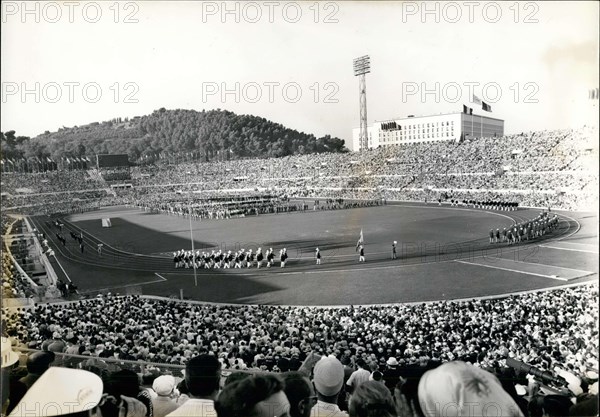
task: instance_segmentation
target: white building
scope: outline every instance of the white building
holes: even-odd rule
[[[458,141],[463,138],[477,137],[498,137],[504,135],[504,120],[479,115],[456,112],[446,114],[423,116],[412,116],[384,121],[377,121],[368,127],[368,148],[374,148],[402,144],[446,140]],[[359,128],[353,128],[352,150],[356,151],[360,150],[359,139]]]

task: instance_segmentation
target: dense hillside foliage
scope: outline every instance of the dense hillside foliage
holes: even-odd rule
[[[202,160],[233,159],[248,157],[277,157],[298,154],[347,151],[343,140],[327,135],[321,138],[291,129],[263,118],[250,115],[237,115],[229,111],[215,110],[198,112],[193,110],[167,110],[162,108],[149,115],[127,119],[118,118],[113,120],[68,128],[64,127],[55,132],[46,132],[33,138],[16,137],[14,130],[2,135],[2,158],[39,158],[48,157],[57,160],[63,157],[81,156],[107,153],[127,153],[132,161],[170,155],[184,155]]]

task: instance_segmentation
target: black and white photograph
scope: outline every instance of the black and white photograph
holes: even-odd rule
[[[1,1],[0,216],[2,229],[1,328],[1,416],[15,417],[433,417],[478,416],[537,417],[598,416],[599,332],[599,1]]]

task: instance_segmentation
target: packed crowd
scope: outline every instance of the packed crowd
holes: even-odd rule
[[[35,295],[35,290],[32,286],[30,281],[26,279],[16,266],[13,259],[17,262],[20,260],[25,264],[28,257],[26,246],[21,239],[11,239],[9,240],[3,239],[2,245],[3,245],[0,258],[2,296],[8,298],[26,298]],[[10,230],[11,234],[22,233],[23,221],[11,218],[3,214],[2,217],[2,235],[5,235]],[[13,256],[13,258],[9,255],[9,251]]]
[[[29,193],[33,194],[63,192],[73,190],[91,190],[105,187],[105,184],[91,177],[87,171],[76,171],[61,170],[36,173],[9,173],[2,175],[2,185],[3,191],[13,195],[18,194],[18,189],[24,189],[25,193]]]
[[[502,396],[513,408],[508,415],[542,416],[544,407],[547,415],[597,415],[593,414],[569,414],[569,408],[593,397],[598,387],[598,286],[589,285],[516,295],[507,298],[407,305],[329,308],[280,306],[235,306],[198,304],[137,297],[108,296],[58,305],[40,305],[33,308],[3,311],[4,328],[14,347],[25,346],[43,351],[29,356],[45,354],[44,364],[63,352],[93,357],[80,366],[103,375],[105,395],[117,378],[135,385],[135,390],[119,393],[142,402],[145,416],[205,415],[198,410],[197,395],[189,380],[194,371],[189,367],[199,360],[211,361],[213,368],[232,373],[222,386],[213,388],[217,416],[247,416],[248,409],[236,409],[246,400],[246,407],[253,407],[256,402],[238,397],[246,379],[268,378],[283,391],[291,371],[299,371],[311,378],[316,392],[310,394],[312,415],[324,415],[313,407],[329,407],[331,415],[373,415],[356,412],[363,402],[354,403],[363,384],[370,380],[377,382],[382,396],[393,405],[384,416],[409,415],[440,415],[435,403],[453,398],[450,393],[462,392],[462,400],[473,398],[464,387],[468,380],[488,381],[487,389],[473,391]],[[548,413],[550,397],[535,398],[532,384],[508,370],[511,364],[507,357],[535,367],[544,382],[561,381],[561,395],[567,395],[559,414]],[[119,365],[130,370],[121,370],[114,364],[126,360],[186,365],[185,377],[176,392],[175,378],[170,376],[165,388],[163,375],[147,384],[156,388],[154,393],[140,387],[137,365]],[[174,401],[168,413],[156,405],[159,391]],[[439,377],[453,382],[440,389]],[[28,390],[17,384],[16,394]],[[28,381],[28,368],[20,380]],[[517,392],[528,389],[528,398]],[[18,409],[19,398],[10,403]],[[297,404],[289,400],[285,407]],[[504,389],[496,392],[496,384]]]
[[[270,306],[249,306],[239,307],[189,304],[181,302],[147,299],[134,296],[123,297],[109,296],[91,300],[83,300],[63,305],[40,305],[32,310],[4,311],[8,335],[33,348],[40,348],[57,341],[77,345],[80,354],[97,356],[101,350],[109,357],[181,364],[193,354],[211,351],[222,359],[226,368],[233,367],[241,361],[248,367],[256,367],[261,359],[272,359],[263,365],[270,370],[282,356],[291,359],[295,354],[302,361],[309,352],[346,356],[350,359],[364,358],[371,366],[379,366],[392,356],[405,364],[416,364],[425,357],[444,361],[460,359],[488,366],[501,366],[508,354],[548,371],[561,362],[569,365],[570,369],[580,371],[588,358],[597,356],[598,343],[594,320],[598,317],[597,286],[583,286],[515,296],[502,299],[455,302],[435,302],[431,304],[358,307],[331,309],[308,307]]]
[[[135,167],[131,173],[131,182],[136,192],[134,197],[153,195],[160,201],[161,195],[188,187],[200,192],[215,192],[219,190],[269,190],[286,193],[290,197],[363,199],[414,200],[436,200],[444,193],[455,199],[511,201],[526,206],[549,206],[567,209],[588,209],[598,204],[595,197],[598,186],[598,150],[594,141],[598,131],[588,127],[579,129],[536,132],[502,137],[473,139],[462,142],[437,142],[385,147],[357,153],[300,155],[269,159],[248,159],[202,163],[183,163],[176,165],[155,165]],[[9,207],[32,206],[39,210],[47,200],[64,211],[64,199],[83,198],[74,194],[54,200],[43,193],[107,188],[107,184],[91,170],[4,175],[2,179],[3,190],[12,196],[5,205]],[[96,200],[98,205],[106,205],[115,200],[107,192],[84,197]],[[13,202],[18,188],[29,188],[32,193]],[[131,193],[124,191],[118,201],[133,204]]]

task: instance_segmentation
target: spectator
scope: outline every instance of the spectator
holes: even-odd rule
[[[378,370],[374,370],[370,375],[369,380],[376,381],[382,383],[383,383],[383,373]]]
[[[396,408],[390,391],[381,383],[374,381],[365,381],[356,388],[350,400],[349,407],[349,417],[396,417]]]
[[[237,381],[251,376],[253,374],[246,372],[232,372],[226,379],[224,385],[228,385]]]
[[[316,417],[322,417],[327,416],[332,417],[347,416],[347,413],[343,412],[338,406],[338,396],[342,388],[344,380],[344,371],[343,366],[339,360],[334,356],[330,355],[322,358],[314,365],[314,372],[313,383],[317,394],[318,400],[312,409],[311,416]]]
[[[589,417],[598,416],[598,395],[589,395],[584,399],[578,400],[576,404],[572,405],[569,410],[569,416]]]
[[[563,417],[569,415],[570,408],[573,404],[571,402],[569,397],[560,395],[541,395],[533,397],[529,403],[529,417]]]
[[[290,405],[289,417],[309,417],[312,409],[317,401],[313,386],[308,378],[303,373],[291,371],[283,374],[285,386],[284,390]]]
[[[30,354],[27,359],[26,365],[28,373],[15,384],[11,388],[10,408],[18,403],[23,397],[22,397],[49,368],[55,359],[55,354],[52,352],[43,351],[41,352],[35,352]]]
[[[504,391],[498,379],[492,374],[479,368],[460,361],[444,363],[436,368],[425,373],[421,379],[418,389],[418,395],[421,409],[426,417],[445,415],[451,413],[458,416],[491,415],[493,408],[495,415],[518,417],[524,416],[515,401]]]
[[[360,357],[356,362],[357,370],[353,372],[349,378],[346,383],[349,389],[349,393],[352,394],[357,387],[364,382],[369,381],[371,374],[367,369],[367,365],[365,361]]]
[[[152,401],[147,391],[140,389],[140,380],[138,375],[133,371],[125,369],[110,373],[107,380],[106,392],[110,395],[117,399],[124,396],[136,399],[142,403],[143,403],[146,408],[146,417],[153,417]]]
[[[187,362],[185,371],[185,379],[186,385],[190,398],[177,409],[169,414],[168,417],[183,417],[187,416],[192,417],[215,416],[214,402],[218,393],[221,375],[221,364],[214,355],[203,354],[192,358]]]
[[[398,366],[399,364],[395,357],[389,357],[386,363],[387,367],[383,372],[383,379],[386,386],[392,393],[394,388],[398,384],[400,377],[400,370]]]
[[[173,396],[176,384],[174,376],[168,375],[161,375],[154,380],[152,384],[152,388],[157,395],[156,398],[152,398],[153,417],[164,417],[179,407],[178,405],[172,397]]]
[[[9,401],[9,395],[14,395],[13,381],[11,381],[11,371],[19,361],[19,355],[12,350],[11,342],[9,338],[3,337],[1,339],[1,376],[0,385],[1,395],[0,410],[2,415],[8,415],[7,407],[11,405]],[[24,385],[20,384],[23,392],[18,394],[18,398],[22,398],[24,394]],[[12,405],[14,409],[14,401]]]
[[[261,374],[242,379],[226,386],[220,394],[215,404],[218,417],[287,417],[290,407],[289,403],[284,391],[284,384],[278,377],[272,374]]]

